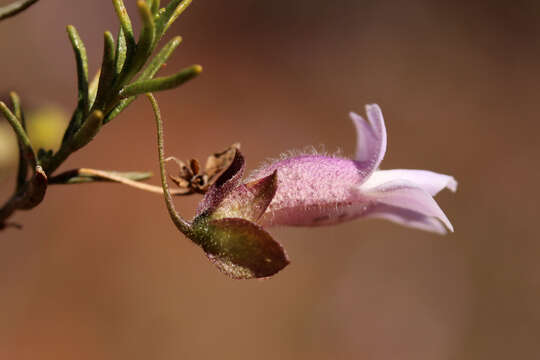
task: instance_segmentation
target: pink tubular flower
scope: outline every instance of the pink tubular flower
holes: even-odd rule
[[[385,153],[387,141],[384,120],[379,105],[366,105],[368,122],[354,112],[350,115],[356,127],[358,141],[355,159],[323,155],[300,155],[278,160],[253,172],[245,183],[241,183],[244,167],[243,156],[238,152],[233,162],[210,189],[198,207],[198,215],[193,223],[195,234],[201,234],[199,244],[211,243],[214,250],[206,253],[220,268],[234,277],[263,277],[272,275],[289,263],[281,247],[262,227],[278,225],[303,226],[318,226],[335,224],[359,218],[379,217],[408,226],[439,233],[446,233],[446,228],[453,231],[451,223],[432,197],[445,188],[455,191],[458,185],[453,177],[424,170],[378,170]],[[237,260],[242,256],[231,259],[231,245],[249,258],[255,253],[267,267],[262,270],[253,263],[241,265],[240,273]],[[254,246],[245,252],[245,243],[239,247],[239,238]],[[228,247],[224,253],[218,244],[224,239]],[[219,237],[213,235],[217,225]]]
[[[249,179],[258,179],[278,170],[278,185],[277,192],[260,222],[264,225],[316,226],[334,224],[362,217],[381,217],[404,225],[441,233],[446,233],[444,225],[453,232],[451,223],[432,197],[445,188],[455,191],[458,185],[453,177],[424,170],[378,170],[379,166],[385,154],[387,143],[386,130],[382,113],[378,105],[366,105],[367,121],[355,113],[349,113],[357,130],[357,147],[355,160],[338,157],[318,155],[302,155],[277,161],[254,172]]]

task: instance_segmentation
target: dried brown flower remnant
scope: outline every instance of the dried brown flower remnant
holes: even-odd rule
[[[235,143],[223,151],[212,154],[207,159],[203,172],[199,161],[195,159],[191,159],[187,164],[176,158],[170,157],[165,160],[173,160],[178,164],[180,168],[178,176],[169,176],[176,185],[187,194],[196,193],[205,194],[208,189],[222,172],[229,167],[233,160],[236,152],[240,147],[240,143]]]

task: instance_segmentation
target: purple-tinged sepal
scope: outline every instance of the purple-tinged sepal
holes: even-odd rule
[[[272,238],[270,234],[261,227],[247,220],[239,218],[232,218],[210,219],[205,214],[195,219],[192,225],[192,240],[199,244],[213,263],[217,266],[219,270],[231,277],[237,279],[264,278],[272,276],[290,263],[282,246]]]
[[[200,205],[197,216],[194,220],[191,227],[191,239],[203,248],[209,259],[223,272],[235,279],[264,278],[273,275],[285,267],[289,262],[286,254],[281,245],[276,241],[260,226],[255,223],[264,213],[275,195],[277,188],[277,172],[246,184],[240,182],[244,168],[244,159],[237,149],[234,160],[210,188]]]
[[[211,219],[234,218],[242,218],[256,223],[264,213],[271,202],[277,190],[278,182],[277,175],[277,171],[275,171],[267,176],[249,183],[239,185],[233,191],[229,192],[216,209],[209,215]]]
[[[197,215],[212,213],[220,204],[223,200],[241,181],[244,171],[245,163],[244,158],[238,149],[236,149],[234,158],[228,168],[220,175],[212,186],[208,190],[203,199],[199,204],[197,211]]]

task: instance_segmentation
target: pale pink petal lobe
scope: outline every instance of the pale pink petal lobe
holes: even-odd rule
[[[449,220],[433,198],[428,192],[412,183],[404,180],[396,180],[381,185],[363,193],[374,201],[388,205],[410,210],[416,212],[425,216],[435,218],[441,221],[449,230],[453,232],[453,227]]]
[[[387,143],[387,138],[383,115],[379,106],[375,104],[370,105],[366,105],[366,110],[368,121],[364,120],[361,116],[353,112],[349,114],[356,127],[357,133],[357,147],[355,159],[358,164],[358,169],[362,174],[363,178],[369,176],[373,171],[377,169],[385,155]]]
[[[388,220],[396,223],[405,226],[441,234],[446,234],[447,232],[446,228],[440,221],[435,218],[427,216],[412,210],[380,203],[373,206],[363,215],[368,218],[379,218]]]
[[[445,188],[447,188],[453,192],[457,191],[457,181],[452,176],[425,170],[399,169],[394,169],[390,170],[380,170],[376,171],[363,183],[362,187],[366,189],[370,189],[391,181],[402,180],[410,182],[423,189],[431,195],[434,196],[439,192]]]

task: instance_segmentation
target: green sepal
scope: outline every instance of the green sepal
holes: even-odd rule
[[[274,275],[288,265],[289,261],[285,252],[281,245],[276,241],[261,227],[247,220],[238,218],[228,218],[216,220],[211,220],[204,216],[200,216],[194,220],[191,230],[191,239],[201,246],[211,261],[223,272],[229,276],[236,279],[263,278]]]
[[[213,220],[228,218],[240,218],[255,222],[262,216],[271,202],[277,190],[278,183],[277,170],[271,174],[261,179],[246,184],[242,184],[238,186],[229,193],[225,197],[214,211],[209,214],[209,218]]]

